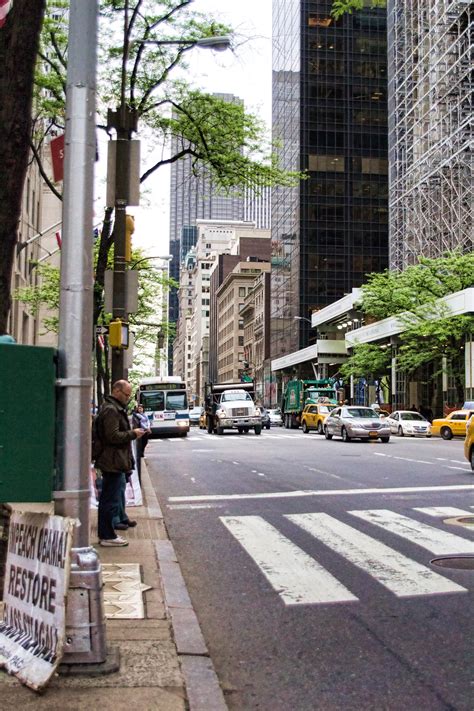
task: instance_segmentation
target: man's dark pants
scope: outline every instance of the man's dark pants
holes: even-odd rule
[[[98,536],[100,540],[108,540],[116,538],[116,534],[114,528],[114,521],[118,516],[120,511],[121,503],[123,481],[125,477],[123,473],[109,472],[102,472],[102,488],[99,500],[98,513]]]

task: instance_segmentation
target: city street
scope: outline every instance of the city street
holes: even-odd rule
[[[195,427],[187,438],[152,440],[147,449],[148,467],[188,589],[229,707],[242,710],[385,709],[471,709],[474,702],[472,656],[473,570],[435,565],[432,560],[447,555],[474,555],[473,528],[449,519],[474,515],[473,476],[463,456],[463,440],[392,438],[389,443],[328,441],[314,433],[274,428],[259,435],[228,432],[217,437]]]

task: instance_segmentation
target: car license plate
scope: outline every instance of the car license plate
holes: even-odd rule
[[[369,431],[369,436],[372,437],[376,437],[378,436],[378,432],[376,431]]]

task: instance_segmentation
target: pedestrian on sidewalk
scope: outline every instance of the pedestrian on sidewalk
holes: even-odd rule
[[[131,429],[126,409],[132,393],[132,388],[129,382],[125,380],[120,380],[113,383],[111,395],[106,397],[98,415],[95,425],[97,435],[102,449],[95,460],[95,466],[102,472],[102,488],[99,500],[98,515],[98,528],[99,544],[103,546],[128,546],[128,541],[116,534],[115,529],[124,530],[129,527],[137,525],[135,521],[130,521],[126,515],[124,508],[124,495],[126,484],[126,476],[133,470],[134,464],[131,446],[131,442],[135,439],[139,440],[146,432],[141,428]],[[120,519],[125,516],[125,520]]]
[[[132,426],[146,430],[144,436],[137,441],[136,448],[137,460],[136,465],[140,484],[141,486],[141,459],[144,455],[145,449],[147,445],[151,431],[149,420],[146,414],[145,414],[143,405],[139,404],[132,414]]]

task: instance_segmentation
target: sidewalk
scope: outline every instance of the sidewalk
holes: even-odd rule
[[[227,707],[186,589],[172,545],[168,538],[159,504],[152,486],[146,464],[142,465],[142,486],[145,506],[127,509],[130,516],[138,521],[138,526],[125,532],[130,544],[125,548],[103,548],[97,545],[96,511],[91,512],[91,543],[97,550],[103,564],[141,563],[142,582],[152,588],[144,593],[145,619],[107,619],[107,645],[119,647],[121,662],[119,672],[105,676],[69,676],[55,675],[41,695],[24,687],[14,678],[0,670],[0,706],[3,711],[20,708],[24,711],[53,710],[81,711],[95,707],[103,711],[135,708],[140,711],[156,710],[161,711],[225,711]]]

